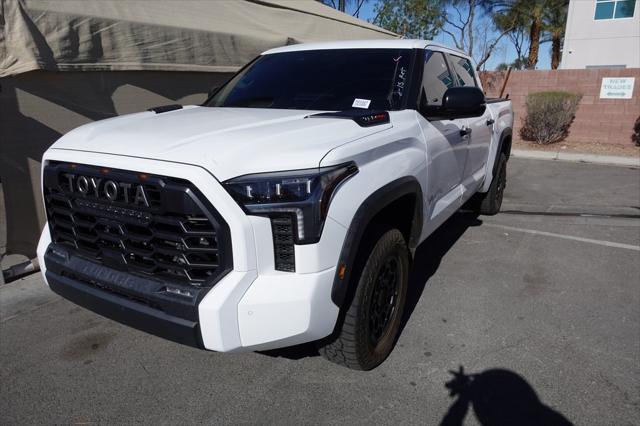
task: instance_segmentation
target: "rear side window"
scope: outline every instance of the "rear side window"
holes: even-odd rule
[[[444,94],[447,89],[454,86],[453,78],[445,60],[444,54],[436,51],[425,50],[425,61],[422,86],[422,104],[428,106],[441,106]]]
[[[457,76],[458,84],[460,86],[476,86],[475,74],[473,67],[471,63],[468,59],[458,56],[454,55],[450,55],[450,61],[452,65]]]

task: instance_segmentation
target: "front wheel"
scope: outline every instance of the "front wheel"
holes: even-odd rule
[[[346,314],[341,328],[332,341],[320,349],[320,353],[330,361],[357,370],[371,370],[384,361],[391,352],[399,332],[407,291],[409,275],[409,253],[403,235],[396,229],[392,229],[382,235],[369,253],[358,281],[355,294]]]

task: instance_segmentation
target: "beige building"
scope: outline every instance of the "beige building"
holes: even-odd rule
[[[571,0],[569,5],[562,59],[560,69],[611,68],[640,68],[640,0]]]

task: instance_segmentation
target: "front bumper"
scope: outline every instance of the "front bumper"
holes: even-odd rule
[[[88,283],[88,282],[77,277],[72,278],[64,274],[53,272],[56,267],[49,262],[46,274],[46,280],[52,291],[72,302],[108,318],[152,334],[186,345],[203,348],[202,340],[198,322],[188,320],[167,314],[148,305],[137,302]]]
[[[217,282],[198,303],[198,319],[188,320],[168,314],[162,310],[113,291],[112,287],[136,278],[113,269],[71,256],[65,258],[51,253],[52,244],[48,226],[44,229],[38,249],[38,255],[45,279],[53,291],[74,302],[102,315],[138,329],[184,344],[221,352],[270,349],[312,341],[325,337],[333,331],[338,315],[338,308],[331,300],[331,292],[338,255],[347,229],[333,220],[327,221],[319,244],[296,246],[297,273],[275,271],[270,221],[266,218],[245,215],[216,179],[205,170],[194,166],[141,159],[136,159],[136,168],[145,172],[187,179],[197,187],[229,224],[231,234],[234,268]],[[51,159],[124,169],[130,166],[131,159],[118,156],[52,149],[45,154],[44,163]],[[83,266],[81,262],[89,263],[91,267]]]

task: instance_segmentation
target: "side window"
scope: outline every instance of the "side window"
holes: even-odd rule
[[[427,106],[441,106],[444,94],[447,89],[454,86],[454,82],[448,67],[443,53],[441,52],[426,50],[422,85],[421,104]]]
[[[457,76],[459,86],[477,86],[473,67],[471,63],[468,59],[459,56],[449,55],[450,61],[452,65]]]

